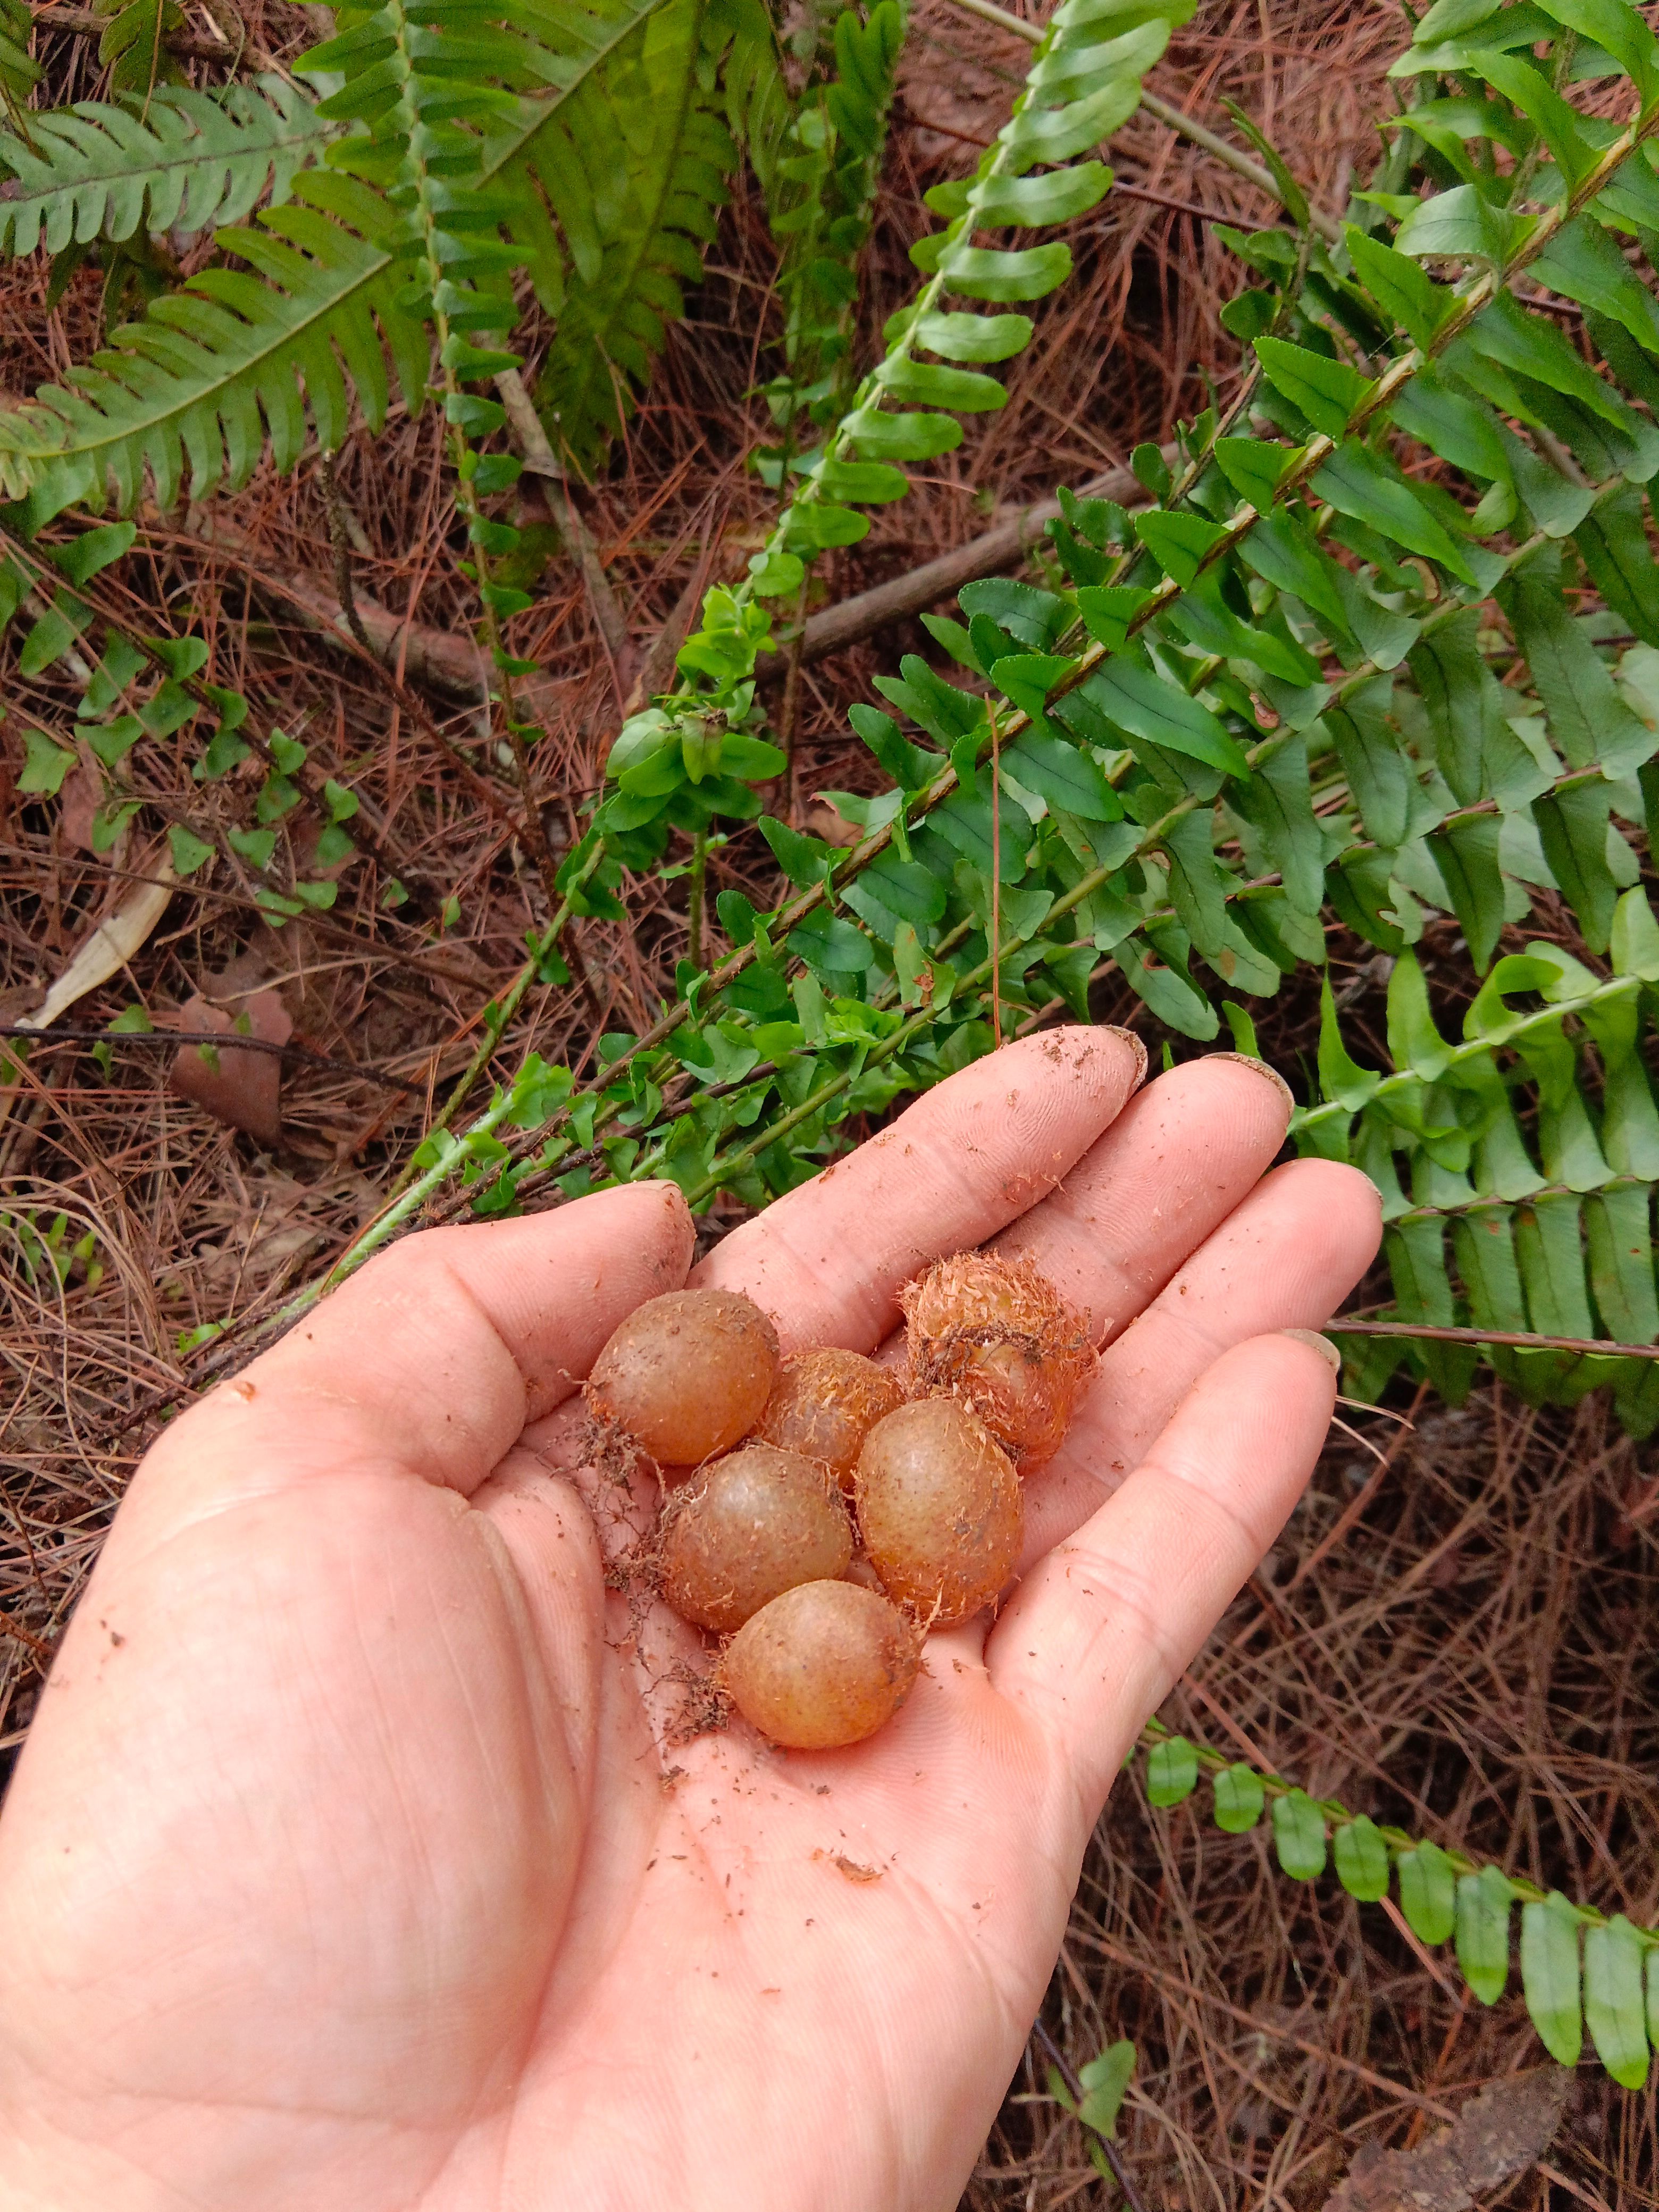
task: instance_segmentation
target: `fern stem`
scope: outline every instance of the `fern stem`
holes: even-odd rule
[[[1208,153],[1274,201],[1281,199],[1279,188],[1269,170],[1178,107],[1142,87],[1141,104],[1158,120]],[[1042,27],[1028,22],[995,3],[995,0],[951,0],[951,4],[1035,46],[1042,35]],[[1337,243],[1341,237],[1340,223],[1319,211],[1310,210],[1310,220],[1328,243]]]
[[[1082,2081],[1039,2013],[1033,2021],[1031,2034],[1042,2046],[1055,2071],[1059,2073],[1072,2100],[1074,2114],[1079,2114],[1087,2095]],[[1090,2128],[1090,2135],[1098,2146],[1123,2196],[1129,2212],[1147,2212],[1147,2209],[1135,2187],[1112,2140],[1097,2128]]]
[[[688,934],[688,957],[696,969],[703,968],[704,896],[708,846],[707,830],[700,830],[694,835],[692,854],[688,878],[687,924]]]
[[[1559,1351],[1581,1355],[1617,1358],[1659,1359],[1659,1345],[1632,1345],[1603,1340],[1549,1336],[1526,1332],[1411,1323],[1354,1316],[1336,1316],[1324,1325],[1327,1333],[1430,1340],[1479,1346],[1492,1345],[1526,1351]]]
[[[1615,975],[1598,983],[1595,989],[1575,997],[1555,1000],[1530,1012],[1515,1015],[1477,1037],[1446,1048],[1445,1070],[1468,1063],[1559,1024],[1564,1018],[1582,1012],[1584,1009],[1638,994],[1644,987],[1638,975]],[[1298,1109],[1291,1118],[1289,1133],[1293,1138],[1337,1117],[1351,1118],[1356,1109],[1331,1100],[1315,1107]],[[1365,1100],[1367,1104],[1421,1085],[1424,1078],[1408,1067],[1380,1079]]]
[[[1000,900],[1001,855],[1000,796],[1000,769],[998,720],[994,704],[988,701],[988,716],[990,730],[991,836],[989,956],[994,1048],[1000,1050],[1003,1042],[1000,981],[1001,951],[1000,932]]]

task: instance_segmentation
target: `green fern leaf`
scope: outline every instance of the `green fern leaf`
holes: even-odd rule
[[[42,70],[27,52],[33,22],[27,0],[0,0],[0,107],[10,103],[20,109],[27,105],[32,88],[42,77]]]
[[[64,386],[46,386],[29,405],[0,417],[0,481],[18,498],[32,489],[35,521],[76,501],[126,514],[143,495],[147,466],[159,505],[170,507],[185,489],[198,500],[222,482],[234,489],[248,481],[269,434],[276,465],[291,468],[303,447],[307,410],[325,446],[338,445],[346,432],[352,391],[373,428],[383,423],[390,396],[383,339],[410,404],[420,404],[428,356],[423,326],[398,311],[391,294],[390,210],[365,185],[321,171],[295,178],[293,201],[218,240],[257,270],[207,270],[185,289],[157,302],[143,322],[126,326]]]
[[[586,76],[526,146],[522,158],[568,250],[538,270],[538,284],[560,320],[538,385],[538,402],[554,436],[576,467],[586,473],[631,412],[662,348],[667,323],[684,316],[684,288],[698,281],[737,155],[708,63],[713,25],[708,0],[666,0],[600,70]],[[513,229],[521,238],[531,227],[521,212]],[[556,304],[551,287],[557,276],[562,286]],[[509,188],[514,170],[500,172]]]
[[[784,352],[788,373],[767,390],[775,420],[785,423],[803,402],[817,422],[843,411],[850,383],[850,329],[857,297],[857,258],[867,236],[905,22],[896,0],[878,0],[862,24],[854,9],[843,10],[835,26],[836,76],[828,84],[810,88],[763,183],[774,234],[783,245],[777,285],[784,307]]]
[[[168,34],[183,27],[183,11],[174,0],[99,0],[96,12],[108,19],[100,39],[99,60],[109,71],[116,90],[135,92],[147,98],[157,86],[180,82],[182,73],[165,45]]]
[[[29,118],[30,143],[0,129],[0,158],[15,179],[12,196],[0,200],[0,249],[22,256],[42,243],[52,254],[100,237],[119,242],[143,230],[195,232],[244,221],[269,186],[272,205],[287,198],[295,172],[316,161],[337,131],[281,77],[270,75],[212,96],[184,88],[164,88],[152,96],[142,118],[130,106],[90,102]]]

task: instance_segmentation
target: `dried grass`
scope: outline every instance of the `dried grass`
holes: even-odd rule
[[[1347,1804],[1650,1925],[1659,1906],[1659,1753],[1651,1462],[1619,1434],[1600,1401],[1539,1415],[1495,1388],[1455,1411],[1426,1398],[1360,1520],[1310,1574],[1297,1578],[1375,1467],[1351,1440],[1334,1438],[1289,1527],[1163,1711],[1170,1725]],[[1332,2191],[1352,2151],[1365,2142],[1411,2144],[1486,2081],[1539,2062],[1541,2053],[1516,1987],[1489,2011],[1467,1993],[1448,1954],[1422,1953],[1396,1916],[1346,1898],[1332,1874],[1304,1887],[1279,1872],[1267,1828],[1229,1838],[1211,1825],[1205,1790],[1173,1811],[1149,1808],[1138,1771],[1118,1785],[1090,1856],[1046,2010],[1075,2063],[1127,2034],[1140,2058],[1119,2135],[1126,2162],[1149,2208],[1318,2207]],[[1643,2207],[1656,2201],[1654,2094],[1626,2095],[1587,2060],[1569,2118],[1547,2160],[1563,2179],[1522,2176],[1493,2205]],[[1045,2096],[1042,2067],[1028,2061],[966,2200],[973,2212],[1097,2201],[1078,2130]],[[1354,1422],[1388,1449],[1393,1427],[1363,1413]]]
[[[147,514],[118,592],[144,629],[194,623],[213,645],[215,680],[240,686],[379,809],[400,867],[460,896],[460,921],[442,936],[382,912],[371,866],[347,869],[335,909],[272,934],[255,915],[252,882],[221,866],[177,897],[130,971],[83,1006],[100,1024],[139,998],[159,1020],[227,972],[281,991],[300,1045],[362,1075],[288,1064],[281,1152],[262,1156],[167,1088],[165,1054],[125,1047],[106,1079],[82,1048],[40,1047],[0,1103],[0,1209],[94,1235],[100,1279],[27,1273],[14,1231],[0,1225],[0,1761],[22,1740],[47,1661],[142,1437],[121,1433],[129,1410],[184,1379],[179,1334],[274,1297],[327,1260],[375,1210],[546,910],[537,875],[511,833],[518,798],[466,709],[429,694],[426,709],[495,790],[491,806],[374,669],[302,621],[271,577],[332,574],[315,455],[289,479],[267,470],[214,514],[240,538],[207,547],[197,518]],[[1643,1919],[1656,1913],[1654,1484],[1598,1403],[1540,1418],[1493,1391],[1459,1414],[1428,1407],[1356,1525],[1304,1583],[1291,1584],[1370,1465],[1346,1441],[1331,1450],[1288,1534],[1169,1707],[1171,1719],[1305,1781]],[[1088,1867],[1048,2015],[1076,2060],[1128,2033],[1142,2054],[1122,2140],[1149,2206],[1318,2205],[1357,2142],[1413,2140],[1431,2111],[1536,2053],[1516,1997],[1484,2014],[1374,1909],[1284,1881],[1260,1837],[1220,1838],[1194,1808],[1154,1814],[1126,1778]],[[840,599],[967,539],[995,508],[1095,473],[1231,388],[1236,355],[1217,318],[1241,273],[1197,208],[1248,227],[1273,214],[1251,187],[1143,114],[1118,141],[1121,191],[1073,228],[1079,276],[1043,307],[1008,401],[825,569],[818,589]],[[724,220],[708,276],[609,473],[580,499],[639,657],[698,573],[735,573],[768,520],[768,496],[741,464],[762,423],[749,391],[772,306],[763,221],[740,193]],[[1401,19],[1379,0],[1209,0],[1154,74],[1156,89],[1224,129],[1224,94],[1261,118],[1322,207],[1334,211],[1372,158]],[[871,264],[866,344],[907,292],[925,188],[965,169],[1000,121],[1025,50],[937,0],[920,0]],[[396,414],[382,440],[354,440],[339,460],[359,591],[412,621],[465,629],[435,424]],[[0,1018],[32,1008],[88,929],[154,861],[139,831],[100,859],[0,778]],[[556,552],[514,637],[554,679],[535,769],[554,846],[572,837],[632,670],[613,665],[574,566]],[[603,1029],[644,1025],[684,950],[684,909],[660,888],[641,887],[631,926],[583,925],[585,982],[535,992],[503,1047],[589,1065]],[[1589,2068],[1552,2180],[1523,2179],[1504,2203],[1654,2203],[1653,2095],[1628,2099]],[[1078,2136],[1030,2067],[1015,2087],[966,2203],[983,2209],[1103,2202]],[[909,623],[804,672],[798,737],[801,792],[872,786],[875,766],[847,733],[845,706],[926,633]],[[88,356],[99,337],[99,277],[82,271],[50,313],[41,261],[0,277],[0,388],[17,393]],[[194,786],[189,733],[129,763],[162,820],[244,818],[258,763],[222,787]],[[8,666],[9,726],[70,730],[76,694],[60,670],[30,682]],[[1316,1010],[1301,988],[1261,1011],[1265,1048],[1287,1066],[1310,1049]],[[89,41],[55,30],[42,43],[57,97],[97,91]],[[256,45],[291,56],[313,34],[302,10],[265,0],[243,11]],[[770,855],[751,833],[715,856],[714,882],[770,891]],[[1368,948],[1346,949],[1358,1033],[1382,1014]],[[1109,977],[1096,1012],[1137,1019],[1139,1006]]]

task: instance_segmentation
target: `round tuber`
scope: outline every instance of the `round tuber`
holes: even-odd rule
[[[752,1443],[711,1463],[667,1498],[659,1541],[662,1589],[668,1602],[684,1619],[717,1632],[732,1632],[774,1598],[799,1583],[841,1577],[850,1561],[853,1532],[836,1481],[821,1464],[765,1443]]]
[[[951,1398],[936,1398],[907,1403],[879,1422],[866,1438],[860,1455],[854,1492],[858,1520],[866,1553],[889,1595],[933,1627],[962,1621],[996,1598],[1015,1570],[1023,1532],[1023,1492],[1012,1464],[985,1425],[967,1406]]]
[[[883,1726],[906,1698],[914,1682],[921,1657],[917,1631],[889,1601],[851,1582],[823,1580],[802,1583],[780,1595],[753,1615],[726,1647],[720,1663],[719,1680],[745,1720],[772,1741],[793,1749],[831,1749],[859,1742]]]
[[[690,1290],[665,1294],[641,1304],[619,1325],[599,1355],[584,1388],[590,1409],[603,1425],[623,1431],[664,1468],[692,1467],[736,1443],[755,1425],[772,1390],[780,1351],[773,1325],[760,1308],[742,1293],[715,1290]]]
[[[904,1395],[896,1379],[871,1359],[846,1349],[823,1347],[795,1355],[783,1364],[756,1431],[757,1437],[828,1465],[842,1487],[850,1491],[860,1451],[870,1428],[902,1402]]]
[[[969,1405],[1024,1474],[1046,1463],[1059,1448],[1078,1398],[1095,1370],[1095,1356],[1086,1323],[1030,1262],[985,1252],[964,1252],[937,1262],[901,1291],[915,1395],[950,1395]]]

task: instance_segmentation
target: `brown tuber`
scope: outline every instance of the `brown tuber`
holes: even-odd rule
[[[848,1516],[834,1478],[818,1463],[767,1443],[752,1442],[711,1464],[668,1498],[659,1543],[662,1589],[666,1600],[684,1619],[720,1633],[734,1632],[774,1598],[799,1583],[841,1577],[851,1560],[852,1534]]]
[[[603,1447],[631,1437],[671,1480],[647,1574],[683,1620],[730,1639],[703,1693],[710,1709],[733,1707],[763,1735],[790,1749],[830,1749],[859,1742],[881,1728],[911,1690],[927,1631],[962,1622],[999,1599],[1017,1569],[1023,1534],[1023,1473],[1051,1458],[1096,1363],[1088,1327],[1030,1262],[970,1251],[939,1261],[902,1291],[911,1384],[864,1356],[836,1346],[804,1350],[784,1364],[769,1318],[740,1292],[692,1291],[665,1294],[635,1310],[606,1344],[585,1388]]]
[[[939,1261],[900,1293],[906,1320],[913,1390],[918,1397],[949,1394],[971,1407],[1022,1472],[1029,1472],[1052,1459],[1064,1436],[1076,1401],[1095,1370],[1095,1357],[1087,1325],[1030,1261],[984,1252],[966,1252]]]
[[[1023,1529],[1023,1492],[1013,1464],[969,1407],[951,1398],[937,1398],[905,1404],[878,1423],[865,1440],[854,1490],[859,1526],[871,1562],[890,1597],[913,1609],[928,1626],[945,1626],[964,1620],[995,1598],[1012,1576],[1018,1556]]]
[[[663,1467],[689,1468],[731,1446],[750,1430],[767,1402],[776,1373],[780,1350],[773,1325],[758,1306],[741,1293],[714,1290],[690,1290],[661,1295],[635,1309],[616,1330],[599,1355],[585,1386],[589,1408],[602,1423],[624,1431]]]
[[[903,1392],[893,1376],[864,1355],[836,1347],[825,1347],[799,1353],[784,1363],[756,1431],[757,1437],[827,1465],[842,1487],[850,1491],[860,1448],[870,1429],[903,1401]]]
[[[920,1638],[915,1629],[889,1601],[849,1581],[806,1582],[782,1594],[754,1614],[727,1646],[720,1663],[719,1680],[745,1720],[775,1743],[793,1749],[831,1749],[859,1742],[881,1728],[908,1696],[919,1667]]]

